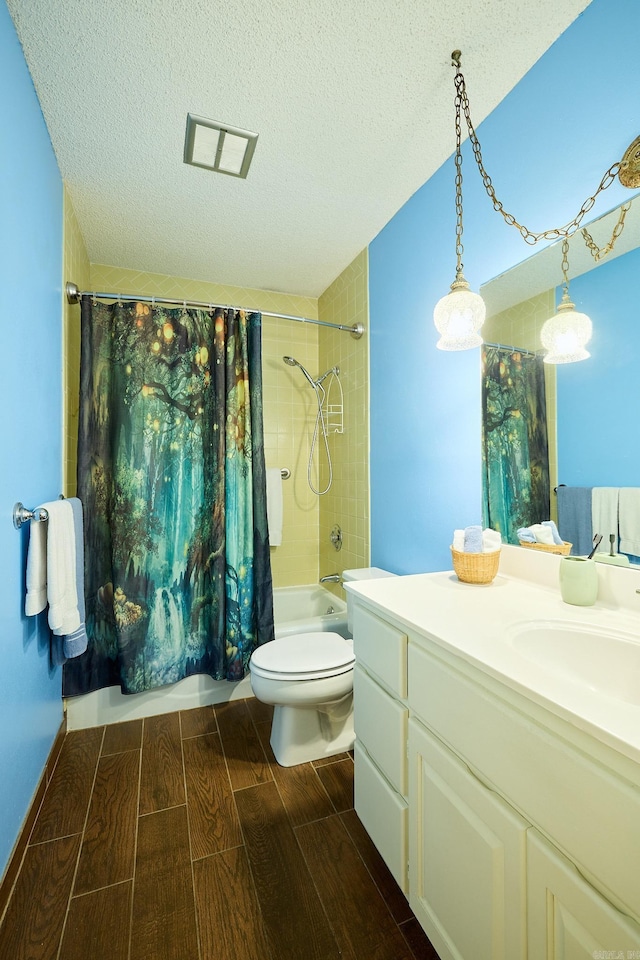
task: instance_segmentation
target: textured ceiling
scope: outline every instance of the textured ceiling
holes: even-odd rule
[[[8,0],[50,133],[62,176],[67,184],[92,262],[317,297],[453,151],[453,75],[450,50],[460,47],[476,125],[492,110],[590,0],[464,0],[311,0],[102,0]],[[186,117],[189,112],[260,133],[247,180],[212,173],[182,163]]]

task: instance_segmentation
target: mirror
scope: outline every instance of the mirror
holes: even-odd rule
[[[592,357],[578,363],[544,366],[551,497],[550,518],[557,519],[554,489],[559,484],[583,487],[640,487],[640,446],[637,442],[637,420],[634,388],[640,371],[640,196],[631,194],[623,230],[611,252],[599,262],[592,257],[580,231],[571,238],[569,248],[569,294],[577,309],[591,316],[594,333],[587,347]],[[487,305],[487,319],[483,331],[484,341],[542,354],[539,332],[546,319],[555,314],[562,281],[561,244],[558,240],[482,286],[480,291]],[[608,243],[620,214],[619,206],[585,225],[595,244],[601,247]]]

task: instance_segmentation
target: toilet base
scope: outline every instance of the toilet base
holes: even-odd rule
[[[277,761],[281,766],[288,767],[329,757],[351,750],[355,739],[353,715],[352,692],[347,697],[322,711],[312,707],[309,708],[283,705],[275,705],[274,710],[270,742]]]

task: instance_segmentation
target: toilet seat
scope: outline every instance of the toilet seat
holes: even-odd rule
[[[269,679],[294,680],[312,680],[335,676],[350,671],[355,661],[352,646],[338,633],[316,631],[284,637],[261,645],[253,652],[250,663],[250,669],[253,674]]]

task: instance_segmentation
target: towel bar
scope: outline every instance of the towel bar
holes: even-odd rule
[[[23,523],[30,521],[42,522],[48,520],[49,516],[47,510],[43,508],[36,508],[32,511],[28,510],[21,502],[17,502],[14,506],[13,513],[13,524],[16,529],[20,529]]]
[[[291,471],[287,468],[282,468],[280,472],[281,476],[283,480],[289,479],[291,475]]]

